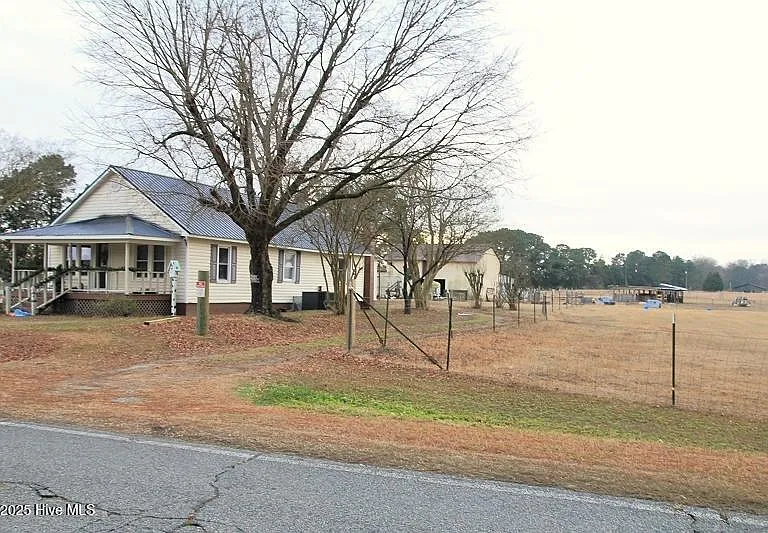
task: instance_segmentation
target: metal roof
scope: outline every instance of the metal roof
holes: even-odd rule
[[[12,238],[11,240],[27,238],[52,237],[76,237],[125,236],[142,237],[155,239],[180,240],[180,236],[159,226],[132,215],[105,215],[97,218],[62,224],[57,224],[36,228],[26,229],[8,233],[2,235],[2,239]]]
[[[113,170],[125,179],[191,235],[219,239],[246,241],[244,232],[229,216],[210,207],[202,205],[198,199],[211,196],[212,186],[205,184],[181,179],[117,166],[110,166]],[[271,244],[276,246],[312,250],[317,249],[308,235],[298,224],[292,224],[273,238]],[[222,197],[229,197],[229,191],[225,189],[218,189]]]
[[[676,291],[687,291],[688,289],[678,286],[670,284],[664,283],[659,283],[659,288],[663,290]]]

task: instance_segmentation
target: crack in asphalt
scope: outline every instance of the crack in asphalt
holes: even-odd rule
[[[121,531],[126,527],[130,526],[143,519],[184,522],[168,531],[177,531],[189,527],[194,527],[203,532],[207,532],[206,526],[194,521],[190,522],[190,518],[204,506],[219,497],[218,487],[216,487],[220,477],[226,473],[256,457],[255,455],[245,460],[234,463],[215,475],[214,479],[210,484],[215,490],[214,496],[207,498],[196,505],[191,514],[186,517],[176,516],[164,516],[152,514],[148,514],[148,510],[142,509],[120,511],[101,507],[92,503],[94,510],[102,512],[105,516],[83,516],[83,518],[91,518],[91,521],[73,531],[79,532],[102,533],[113,533]],[[27,488],[34,492],[38,497],[44,500],[58,500],[65,503],[86,505],[85,503],[63,496],[48,486],[32,481],[18,481],[0,480],[0,485],[13,485]],[[245,532],[241,528],[235,525],[213,520],[209,520],[210,524],[222,525],[234,528],[238,531]],[[123,519],[116,524],[111,524],[100,527],[100,522],[116,517]]]
[[[32,490],[38,497],[44,500],[59,500],[66,503],[75,504],[88,505],[83,502],[78,501],[62,495],[51,489],[50,486],[31,481],[12,481],[0,480],[0,484],[15,485],[25,487]],[[83,531],[98,525],[99,522],[114,516],[121,517],[133,516],[144,512],[142,509],[135,512],[122,512],[101,507],[95,504],[91,504],[94,510],[102,512],[106,516],[89,516],[87,515],[83,518],[93,518],[93,521],[86,523],[74,531]],[[130,524],[132,520],[122,523],[119,527]],[[114,528],[109,530],[101,530],[102,532],[113,531],[117,531]]]
[[[691,520],[691,529],[692,533],[705,533],[705,531],[698,528],[696,523],[706,518],[710,520],[718,520],[724,524],[729,531],[732,527],[729,516],[723,511],[713,511],[711,516],[698,515],[693,509],[691,510],[683,511],[686,516]],[[709,527],[705,529],[709,532]]]
[[[699,533],[698,529],[696,529],[696,525],[697,519],[696,515],[691,512],[685,512],[685,513],[691,521],[691,529],[692,533]]]
[[[246,464],[262,455],[260,454],[254,454],[246,458],[228,465],[222,470],[215,474],[213,480],[208,484],[213,490],[213,494],[197,503],[193,508],[188,516],[184,520],[184,522],[168,532],[172,533],[186,527],[194,527],[198,528],[202,531],[206,532],[207,530],[203,523],[197,521],[197,514],[206,506],[220,497],[221,493],[218,484],[222,476],[233,471],[238,467]],[[233,524],[225,524],[231,527],[233,527],[239,531],[245,531]],[[212,523],[218,523],[214,521],[208,521]]]

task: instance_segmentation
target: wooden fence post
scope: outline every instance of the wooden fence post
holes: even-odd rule
[[[198,336],[204,336],[208,334],[209,312],[209,279],[210,275],[208,271],[198,271],[198,280],[196,284],[196,291],[197,295],[196,310],[197,322],[196,331]]]
[[[355,289],[350,287],[348,290],[347,301],[347,329],[346,348],[347,352],[351,352],[354,345],[355,329],[355,310],[356,304],[355,293]]]

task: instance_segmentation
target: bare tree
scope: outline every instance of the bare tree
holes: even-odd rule
[[[439,270],[459,254],[468,251],[465,244],[470,237],[491,224],[495,216],[492,199],[498,183],[489,176],[460,171],[451,175],[428,168],[420,167],[401,180],[400,185],[387,204],[383,212],[385,220],[382,237],[395,259],[392,264],[403,276],[405,313],[410,312],[411,299],[415,299],[417,309],[428,308],[432,293],[432,284]]]
[[[477,265],[475,266],[464,270],[464,275],[468,281],[474,302],[473,307],[477,309],[481,309],[481,302],[482,290],[484,283],[485,269]]]
[[[156,159],[182,178],[212,182],[218,187],[199,201],[230,216],[243,229],[250,248],[251,312],[275,314],[271,301],[272,270],[267,247],[276,234],[332,201],[360,196],[367,191],[389,187],[425,161],[440,169],[461,164],[477,168],[501,161],[524,137],[515,131],[516,108],[510,88],[511,58],[487,56],[489,36],[480,17],[484,10],[480,0],[84,0],[78,8],[90,25],[89,53],[97,67],[90,79],[107,87],[113,111],[111,117],[102,117],[104,129],[120,145],[135,150],[139,157]]]
[[[336,296],[332,307],[337,314],[344,314],[346,310],[346,295],[349,281],[354,281],[363,269],[364,253],[369,252],[378,235],[380,222],[379,212],[380,196],[375,193],[370,193],[358,198],[341,200],[324,205],[311,215],[301,220],[301,226],[320,253],[326,285],[326,289],[331,289]],[[331,278],[329,284],[328,277],[329,273]]]
[[[525,285],[520,279],[511,277],[510,275],[502,274],[500,278],[499,290],[500,292],[498,301],[503,305],[503,303],[507,303],[509,310],[516,310],[522,298],[522,295],[525,289]]]

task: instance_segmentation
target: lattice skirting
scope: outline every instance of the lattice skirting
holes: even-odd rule
[[[88,294],[73,294],[69,293],[56,302],[53,310],[57,314],[65,314],[87,316],[118,316],[123,315],[146,316],[158,316],[171,315],[170,295],[150,295]]]

